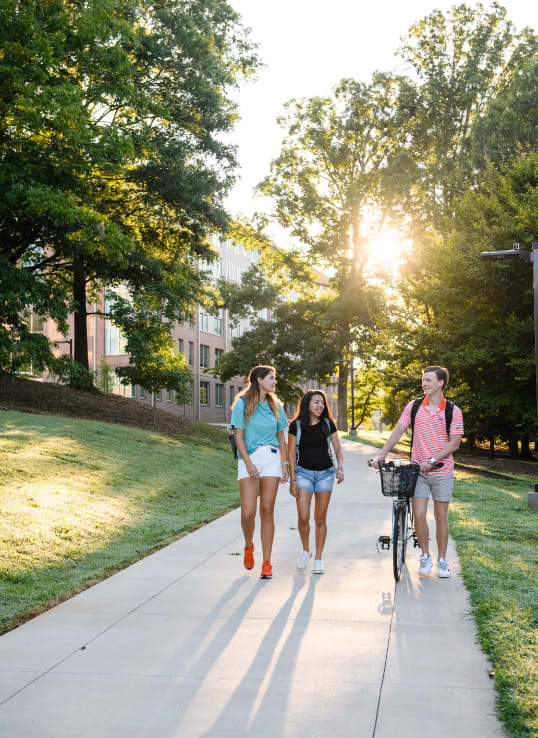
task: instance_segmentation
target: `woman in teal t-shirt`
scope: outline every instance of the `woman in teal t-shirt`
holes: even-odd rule
[[[258,365],[249,372],[247,388],[237,395],[232,410],[231,423],[238,452],[238,480],[241,509],[241,523],[245,540],[244,555],[244,565],[248,570],[254,567],[254,548],[253,539],[258,495],[260,499],[261,538],[263,559],[261,578],[268,579],[272,578],[271,555],[274,533],[274,508],[279,482],[288,482],[288,466],[284,431],[289,424],[281,404],[275,394],[276,382],[275,369],[270,366]]]

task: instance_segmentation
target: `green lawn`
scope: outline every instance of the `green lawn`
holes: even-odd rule
[[[128,427],[91,421],[0,411],[0,633],[23,621],[26,614],[36,612],[139,558],[188,530],[212,519],[222,512],[238,504],[235,463],[223,428],[203,426],[195,437],[174,438]]]
[[[455,499],[451,507],[450,526],[462,564],[463,577],[471,596],[472,608],[478,627],[480,643],[492,662],[495,673],[495,682],[498,693],[498,710],[508,732],[515,738],[536,738],[538,731],[537,695],[538,691],[538,511],[529,509],[527,499],[531,484],[518,481],[494,480],[459,472],[455,489]]]

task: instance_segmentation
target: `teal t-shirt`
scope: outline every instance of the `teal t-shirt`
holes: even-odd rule
[[[278,401],[279,418],[278,423],[267,400],[258,403],[255,411],[249,420],[245,427],[245,404],[242,399],[238,399],[233,408],[231,418],[231,425],[236,428],[244,430],[244,438],[247,451],[249,455],[253,453],[259,447],[263,445],[270,445],[278,447],[277,433],[288,427],[288,421],[282,406]]]

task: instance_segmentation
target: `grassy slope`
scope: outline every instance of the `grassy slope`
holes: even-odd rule
[[[133,428],[97,422],[0,411],[0,632],[20,622],[21,614],[38,609],[138,558],[186,530],[209,520],[238,502],[234,463],[223,429],[206,427],[198,437],[168,437]]]

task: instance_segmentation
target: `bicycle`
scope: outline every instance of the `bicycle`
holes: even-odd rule
[[[399,459],[396,460],[382,463],[379,467],[382,493],[384,496],[393,497],[392,516],[392,538],[385,535],[379,536],[378,540],[382,549],[389,550],[392,542],[393,552],[393,569],[395,581],[400,581],[403,566],[405,559],[408,539],[413,539],[413,547],[418,547],[419,543],[413,525],[413,514],[410,501],[414,493],[420,470],[420,466],[415,463],[403,462]],[[369,459],[367,464],[374,469],[374,459]],[[439,461],[434,468],[438,469],[444,465]]]

